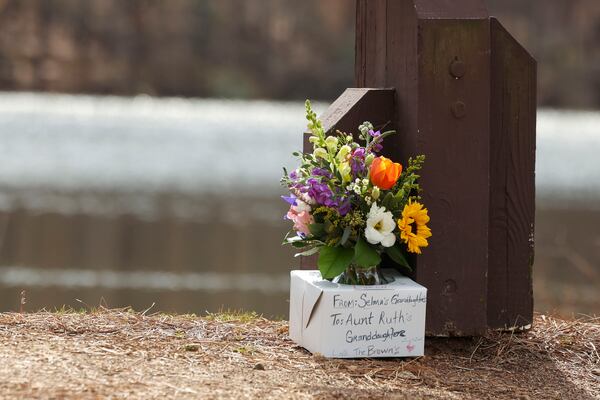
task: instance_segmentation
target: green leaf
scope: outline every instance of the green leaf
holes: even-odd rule
[[[347,227],[345,228],[340,241],[340,245],[344,245],[347,241],[351,233],[351,228],[349,227]]]
[[[354,249],[354,262],[360,267],[366,268],[376,266],[381,262],[381,258],[378,252],[369,244],[359,237],[357,241],[356,245]]]
[[[291,230],[285,237],[284,240],[285,241],[289,243],[305,240],[303,238],[297,235],[295,236],[288,236],[293,233],[292,232]]]
[[[309,225],[309,229],[311,233],[314,237],[322,237],[325,233],[325,225],[321,223],[315,223]]]
[[[380,141],[381,141],[387,137],[391,135],[393,135],[397,133],[395,130],[389,130],[382,133],[381,134],[378,139]]]
[[[290,244],[295,248],[303,248],[307,246],[308,244],[307,242],[301,241],[294,241],[296,242],[292,242],[288,243]]]
[[[342,273],[351,263],[354,256],[354,252],[352,248],[336,247],[324,246],[320,249],[318,261],[317,263],[322,276],[325,279],[331,279]]]
[[[294,254],[294,257],[307,256],[309,256],[317,253],[318,252],[319,252],[320,247],[314,247],[302,252]]]
[[[389,257],[396,263],[412,271],[411,267],[406,259],[402,250],[398,244],[395,244],[394,246],[386,248],[386,252]]]
[[[390,210],[390,204],[393,200],[394,197],[392,193],[390,192],[388,192],[381,202],[381,205],[387,209],[385,210]]]
[[[402,200],[404,198],[405,192],[403,187],[401,187],[396,194],[395,197],[396,198],[400,200]]]
[[[301,248],[308,246],[305,240],[299,236],[288,237],[288,235],[292,232],[288,232],[288,233],[284,239],[282,244],[284,245],[288,244],[294,246],[292,247]]]

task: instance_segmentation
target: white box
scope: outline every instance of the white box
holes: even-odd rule
[[[291,339],[312,353],[332,358],[389,357],[412,357],[424,355],[424,345],[426,298],[427,289],[393,270],[385,270],[383,275],[394,280],[386,285],[368,286],[360,286],[337,284],[322,279],[319,270],[293,270],[291,274],[289,331]]]

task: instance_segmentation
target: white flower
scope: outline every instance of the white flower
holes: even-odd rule
[[[296,205],[292,206],[291,208],[298,214],[305,211],[309,212],[311,211],[311,207],[305,202],[299,199],[296,199]]]
[[[308,205],[313,205],[315,204],[315,200],[306,193],[302,193],[300,196],[300,197],[304,203],[305,203]]]
[[[365,237],[368,242],[372,244],[376,244],[380,243],[384,247],[390,247],[394,245],[396,237],[393,231],[395,228],[395,224],[392,213],[386,210],[385,207],[378,207],[377,203],[373,203],[367,217],[365,233]]]

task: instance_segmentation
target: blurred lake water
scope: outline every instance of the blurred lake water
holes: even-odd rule
[[[0,311],[19,309],[20,290],[26,290],[27,309],[106,304],[111,307],[131,306],[143,310],[155,303],[153,310],[202,313],[222,308],[253,309],[270,316],[286,316],[289,272],[297,263],[290,249],[279,246],[289,224],[281,219],[287,208],[279,199],[281,167],[295,165],[291,153],[299,149],[305,124],[303,104],[261,101],[204,100],[76,96],[18,93],[0,93]],[[536,249],[534,272],[535,309],[563,314],[600,312],[600,113],[541,110],[538,115],[536,179],[537,191]],[[327,105],[317,102],[316,110],[324,110]]]

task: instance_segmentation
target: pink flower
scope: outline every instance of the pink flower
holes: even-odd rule
[[[298,205],[289,207],[290,209],[287,214],[287,218],[293,221],[294,224],[293,229],[297,231],[306,235],[310,235],[309,225],[315,222],[310,212],[310,207],[305,203],[301,201],[297,201]]]

